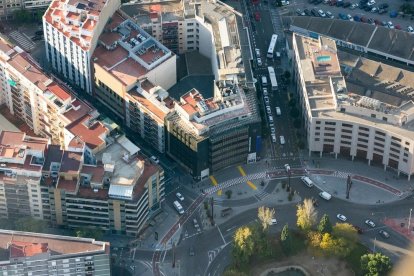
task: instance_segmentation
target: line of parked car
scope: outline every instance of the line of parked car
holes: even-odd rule
[[[309,0],[309,3],[317,5],[323,3],[331,6],[335,6],[353,9],[359,8],[374,13],[380,13],[378,14],[386,13],[389,6],[386,2],[375,7],[375,0],[362,0],[358,3],[354,3],[348,2],[341,0]],[[338,16],[339,19],[359,22],[375,25],[383,26],[392,29],[397,29],[402,30],[402,26],[398,24],[394,25],[392,21],[383,21],[376,19],[363,16],[356,15],[352,16],[351,14],[343,13],[339,13]],[[299,9],[296,10],[296,14],[300,16],[310,16],[335,19],[335,17],[332,12],[321,9],[314,7],[315,8],[303,10]],[[414,29],[411,25],[406,28],[406,31],[410,33],[414,33]],[[399,14],[395,11],[390,12],[390,17],[393,18]]]

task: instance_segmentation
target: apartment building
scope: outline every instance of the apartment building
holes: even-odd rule
[[[70,125],[87,116],[98,116],[96,112],[89,104],[74,97],[71,91],[57,79],[45,74],[40,67],[32,58],[32,57],[17,46],[12,45],[0,38],[0,82],[2,85],[0,87],[1,103],[7,105],[10,113],[24,121],[36,135],[49,138],[53,144],[57,144],[65,147],[70,141],[65,142],[65,127]]]
[[[93,76],[92,72],[91,59],[93,53],[97,45],[99,36],[108,20],[120,6],[120,0],[102,1],[94,0],[90,1],[82,0],[53,0],[43,17],[43,26],[47,60],[52,66],[53,70],[61,76],[89,94],[92,94],[92,82]]]
[[[110,244],[106,242],[95,241],[94,239],[82,238],[16,231],[4,230],[0,230],[0,250],[4,253],[0,255],[0,276],[15,275],[96,275],[111,276],[110,253]]]
[[[213,98],[205,99],[199,91],[193,89],[182,96],[179,103],[175,104],[174,109],[165,119],[167,133],[166,142],[166,153],[186,168],[195,179],[204,179],[214,172],[234,164],[255,162],[260,146],[260,118],[258,114],[254,95],[248,90],[229,80],[215,81],[215,89]]]
[[[76,151],[65,151],[53,146],[49,147],[50,152],[46,158],[43,172],[42,185],[42,199],[46,211],[50,205],[50,219],[53,224],[72,228],[85,227],[95,228],[114,233],[136,236],[153,213],[159,209],[164,197],[164,171],[158,166],[143,158],[139,153],[140,149],[122,135],[114,140],[112,144],[97,154],[97,165],[84,165],[82,150]]]
[[[160,152],[164,152],[164,117],[171,110],[172,100],[165,89],[168,89],[176,83],[176,56],[168,49],[153,38],[131,20],[124,17],[120,12],[116,12],[105,27],[98,41],[98,45],[93,55],[93,60],[95,88],[95,98],[106,106],[116,115],[124,121],[127,127],[134,131],[149,142]]]
[[[42,165],[45,159],[45,152],[49,142],[48,139],[27,136],[25,133],[4,131],[0,133],[0,218],[18,218],[22,216],[29,216],[39,219],[43,219],[43,213],[41,199],[40,183],[42,170]]]
[[[346,53],[338,54],[335,41],[326,37],[312,38],[294,34],[293,39],[295,77],[297,84],[300,101],[303,108],[303,115],[309,150],[309,154],[314,152],[348,156],[353,160],[357,158],[367,160],[368,164],[378,164],[386,169],[391,168],[408,176],[409,180],[414,168],[413,154],[414,150],[414,103],[412,98],[414,89],[413,73],[402,69]]]
[[[137,9],[131,9],[125,6],[120,9],[131,17],[145,30],[169,49],[175,53],[180,54],[190,51],[197,51],[204,56],[210,59],[213,72],[216,80],[223,79],[234,79],[236,76],[240,82],[245,82],[250,88],[254,86],[250,63],[250,44],[247,31],[243,27],[243,16],[231,7],[222,2],[212,1],[169,1],[155,4],[143,3],[136,4],[139,11],[137,14]]]

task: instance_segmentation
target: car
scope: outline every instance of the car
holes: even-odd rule
[[[344,5],[344,1],[342,0],[337,0],[336,5],[338,7],[340,7]]]
[[[386,3],[383,3],[379,5],[378,8],[381,9],[385,9],[389,7],[390,6]]]
[[[270,106],[266,106],[266,110],[269,116],[270,114],[271,116],[271,111]]]
[[[356,230],[358,234],[362,234],[363,233],[363,229],[361,227],[354,225],[353,226]]]
[[[310,188],[314,186],[312,185],[314,185],[312,181],[309,177],[305,176],[303,176],[302,175],[301,180],[304,184]]]
[[[412,33],[414,33],[414,28],[412,26],[408,26],[407,28],[407,32]]]
[[[328,11],[325,13],[327,18],[329,18],[333,19],[334,17],[334,15],[329,11]]]
[[[389,233],[383,230],[379,230],[379,234],[384,238],[388,238],[387,239],[390,237]]]
[[[257,61],[258,66],[262,66],[262,61],[260,57],[259,58],[258,56]]]
[[[275,143],[277,142],[276,137],[276,135],[274,134],[271,135],[272,138],[272,142]]]
[[[256,21],[260,21],[261,17],[260,12],[256,11],[254,14],[254,17]]]
[[[318,13],[320,17],[325,18],[326,16],[326,15],[323,10],[319,9],[321,10],[318,10]]]
[[[180,201],[184,201],[184,198],[181,193],[177,192],[176,195],[176,196]]]
[[[374,228],[376,226],[374,222],[371,220],[367,219],[366,221],[365,219],[365,224],[366,224],[371,227]]]
[[[390,21],[387,22],[387,27],[391,29],[394,29],[395,28],[392,22]]]
[[[376,13],[380,10],[376,7],[373,7],[371,10],[371,13]]]
[[[345,17],[347,17],[347,20],[352,21],[354,21],[353,17],[349,14]]]
[[[192,247],[190,247],[189,250],[189,256],[195,256],[194,248]]]
[[[380,14],[382,14],[387,13],[387,9],[379,9],[378,12]]]
[[[372,7],[367,5],[364,7],[365,12],[366,11],[367,12],[371,11]]]
[[[270,225],[276,225],[277,224],[277,220],[274,218],[273,217],[270,221]]]
[[[361,18],[357,15],[356,15],[353,17],[355,22],[360,22],[361,20]]]
[[[290,4],[290,2],[286,0],[281,0],[281,2],[282,6],[286,6]]]
[[[267,89],[268,88],[263,88],[263,94],[264,96],[268,96],[269,95]]]
[[[312,201],[314,207],[319,207],[319,201],[318,200],[313,198]]]
[[[360,6],[356,3],[355,3],[351,5],[350,8],[351,9],[353,10],[357,8],[358,7]]]
[[[305,12],[300,9],[297,9],[296,12],[297,15],[301,16],[305,16],[307,14],[303,13]]]
[[[363,15],[360,19],[361,22],[366,23],[368,22],[368,19],[364,16]]]
[[[374,22],[376,25],[381,25],[381,21],[377,19],[375,19]]]
[[[346,8],[350,7],[352,4],[351,2],[344,2],[343,7]]]
[[[318,17],[319,17],[319,13],[317,9],[316,8],[312,8],[311,13],[313,16]]]
[[[335,0],[330,0],[329,5],[332,6],[336,5],[337,1]]]
[[[338,15],[338,19],[339,18],[343,20],[347,20],[347,15],[342,13],[339,13]]]
[[[381,27],[382,26],[386,27],[387,26],[387,22],[386,21],[382,21],[381,23]]]
[[[367,5],[370,6],[372,6],[376,4],[376,1],[375,0],[372,0],[368,1]]]
[[[275,132],[275,128],[271,128],[271,133],[274,134]]]
[[[159,163],[159,159],[157,157],[153,156],[151,156],[150,159],[154,162],[158,164]]]
[[[195,217],[193,220],[193,224],[196,229],[199,229],[199,225],[197,220]]]
[[[337,214],[337,219],[338,219],[345,222],[347,219],[345,216],[341,214]]]
[[[390,18],[394,18],[398,16],[398,12],[396,11],[391,11],[389,15]]]
[[[256,55],[259,59],[261,55],[260,49],[257,48],[255,49]]]
[[[32,37],[31,40],[34,41],[42,40],[43,38],[43,36],[36,35]]]
[[[265,96],[264,95],[264,99],[265,103],[269,103],[270,102],[269,97]]]
[[[324,5],[325,4],[329,4],[330,0],[323,0]]]
[[[395,29],[401,30],[402,29],[401,25],[397,24],[395,25]]]
[[[304,12],[306,16],[311,16],[311,13],[309,9],[304,9],[304,11],[302,12]]]
[[[288,172],[292,169],[291,168],[289,164],[285,164],[284,167],[287,173]]]
[[[370,25],[375,25],[375,20],[373,18],[369,18],[367,23],[372,24]]]
[[[285,143],[285,139],[284,136],[280,136],[279,138],[281,146],[282,145],[286,144]]]

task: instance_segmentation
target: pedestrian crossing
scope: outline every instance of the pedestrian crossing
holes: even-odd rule
[[[9,34],[10,37],[17,42],[17,44],[21,47],[26,51],[29,51],[35,48],[35,43],[28,37],[20,32],[15,30],[10,33]]]
[[[336,171],[334,172],[333,172],[332,176],[340,178],[347,179],[348,175],[352,176],[352,173],[348,172]]]
[[[221,251],[221,247],[219,247],[213,250],[209,250],[208,253],[208,264],[210,265],[211,263],[219,253]]]
[[[258,199],[260,201],[261,201],[268,197],[270,194],[265,191],[261,191],[261,192],[255,195],[254,197]]]

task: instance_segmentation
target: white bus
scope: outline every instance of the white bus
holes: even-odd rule
[[[278,89],[278,87],[277,81],[274,69],[272,66],[269,66],[268,69],[269,76],[273,92],[274,91]]]
[[[184,214],[184,210],[181,205],[178,201],[174,201],[173,204],[175,208],[179,214]]]
[[[273,34],[271,38],[271,39],[268,50],[267,54],[267,58],[273,58],[274,50],[277,41],[278,35],[274,34]]]

